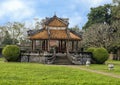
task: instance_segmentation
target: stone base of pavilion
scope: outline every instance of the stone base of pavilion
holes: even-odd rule
[[[41,52],[22,52],[21,55],[21,62],[31,62],[36,63],[49,64],[53,64],[68,65],[73,64],[78,65],[82,65],[86,64],[86,61],[91,61],[92,54],[87,52],[79,52],[75,53],[73,52],[69,53],[71,52],[65,53],[57,53],[55,52],[51,53],[46,51],[44,52],[39,53]]]

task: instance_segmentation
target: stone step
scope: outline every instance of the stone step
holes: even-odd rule
[[[54,62],[54,64],[63,65],[71,65],[72,64],[68,59],[66,56],[57,56]]]

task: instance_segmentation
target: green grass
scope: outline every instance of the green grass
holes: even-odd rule
[[[103,71],[101,72],[106,72],[114,74],[120,75],[120,61],[113,60],[109,60],[105,62],[107,63],[105,64],[91,64],[89,67],[83,66],[80,67],[91,69],[94,70]],[[114,69],[112,70],[108,70],[108,64],[110,63],[114,64]]]
[[[110,60],[106,61],[106,64],[111,63],[113,63],[115,65],[119,65],[120,67],[120,61],[114,60]]]
[[[92,73],[88,72],[73,68],[62,66],[50,65],[46,65],[31,63],[10,63],[1,61],[4,59],[0,59],[0,85],[119,85],[120,81],[120,79],[114,78],[108,76],[100,75],[101,74]]]

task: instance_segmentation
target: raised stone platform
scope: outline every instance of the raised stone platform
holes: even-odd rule
[[[93,56],[89,53],[81,52],[83,53],[76,53],[78,54],[74,53],[68,53],[70,54],[62,53],[55,53],[57,54],[53,53],[54,54],[48,53],[22,53],[21,56],[21,62],[33,62],[37,63],[50,64],[54,64],[67,65],[76,64],[81,65],[86,64],[87,59],[88,60],[91,61],[91,56]]]

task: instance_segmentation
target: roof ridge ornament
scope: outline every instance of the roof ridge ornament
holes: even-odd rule
[[[54,12],[54,16],[52,17],[57,17],[56,12]]]

